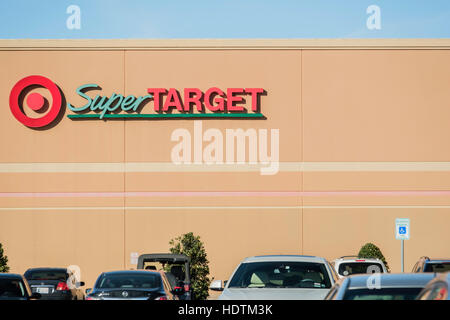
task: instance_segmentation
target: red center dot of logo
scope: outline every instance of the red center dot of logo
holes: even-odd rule
[[[30,94],[29,94],[26,100],[28,107],[35,111],[37,111],[41,109],[44,105],[44,99],[42,95],[38,93],[32,93]]]

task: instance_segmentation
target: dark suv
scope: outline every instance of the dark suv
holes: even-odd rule
[[[190,280],[190,258],[183,254],[174,254],[165,253],[161,254],[141,254],[138,259],[137,269],[151,270],[161,270],[165,271],[166,276],[173,289],[183,288],[183,294],[178,296],[180,300],[192,300],[192,290]]]
[[[413,273],[425,272],[442,273],[450,271],[450,259],[431,259],[425,256],[420,258],[418,262],[415,265],[412,270]]]
[[[30,268],[25,272],[24,276],[27,280],[33,293],[39,293],[42,300],[84,300],[84,292],[79,288],[84,286],[84,282],[77,282],[73,273],[69,269],[63,268]]]

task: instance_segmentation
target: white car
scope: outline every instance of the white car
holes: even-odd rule
[[[388,273],[387,269],[383,262],[379,259],[375,258],[361,258],[354,256],[344,256],[337,259],[332,262],[334,269],[340,278],[355,274],[380,273]]]
[[[336,281],[336,276],[330,264],[324,258],[312,256],[290,255],[269,255],[267,256],[257,256],[244,259],[235,270],[224,288],[222,280],[216,280],[212,282],[210,289],[217,291],[223,291],[218,300],[322,300]]]

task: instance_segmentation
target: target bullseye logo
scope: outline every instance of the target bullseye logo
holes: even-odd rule
[[[36,75],[32,75],[24,78],[18,81],[11,90],[9,102],[10,102],[10,108],[12,113],[17,120],[26,126],[33,128],[39,128],[47,126],[57,118],[61,109],[62,101],[61,93],[57,85],[49,79],[45,77]],[[50,92],[52,99],[52,103],[47,113],[43,116],[39,118],[33,118],[26,115],[23,110],[23,106],[20,106],[20,97],[23,91],[32,86],[40,86],[45,88]],[[26,100],[26,104],[32,111],[40,111],[45,104],[45,98],[40,94],[35,92],[28,95]]]

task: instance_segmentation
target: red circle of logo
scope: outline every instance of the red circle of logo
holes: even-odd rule
[[[46,126],[56,119],[61,109],[62,98],[59,89],[54,82],[44,76],[32,75],[24,78],[18,81],[12,89],[10,95],[10,100],[9,98],[11,112],[18,121],[29,127],[38,128]],[[52,104],[48,113],[40,118],[31,118],[24,114],[19,105],[19,97],[23,90],[32,85],[39,85],[48,89],[52,97]]]

